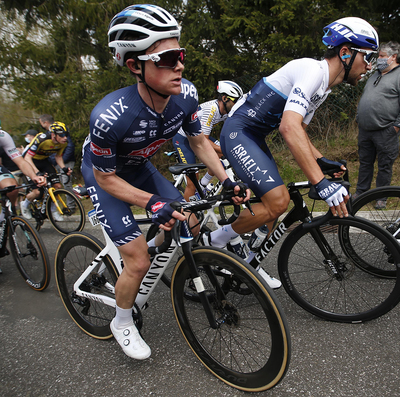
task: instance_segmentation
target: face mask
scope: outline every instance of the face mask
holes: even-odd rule
[[[393,60],[389,65],[388,63],[388,59],[390,58],[378,58],[376,62],[377,68],[381,72],[387,69],[393,62]]]
[[[32,142],[31,141],[31,138],[25,137],[25,141],[28,143]]]

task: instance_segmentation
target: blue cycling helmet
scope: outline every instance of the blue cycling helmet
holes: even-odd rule
[[[359,48],[369,48],[375,51],[379,48],[379,38],[375,29],[365,20],[357,17],[344,17],[328,25],[324,29],[324,35],[321,41],[329,48],[337,47],[343,44],[350,43]]]

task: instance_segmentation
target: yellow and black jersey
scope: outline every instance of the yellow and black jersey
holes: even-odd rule
[[[51,154],[56,153],[57,155],[61,155],[68,144],[67,142],[63,144],[61,143],[54,143],[51,138],[51,134],[43,133],[36,136],[25,149],[23,155],[24,157],[28,152],[35,160],[42,160],[48,158]]]

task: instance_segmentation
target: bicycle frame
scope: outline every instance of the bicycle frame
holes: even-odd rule
[[[109,306],[116,307],[116,299],[96,294],[83,291],[79,288],[82,283],[102,260],[107,255],[110,257],[116,268],[118,276],[122,273],[123,267],[123,262],[118,250],[102,226],[101,227],[106,243],[104,249],[100,252],[89,266],[74,284],[74,291],[77,296],[84,297],[92,300],[99,301]],[[167,251],[156,255],[152,261],[149,270],[143,279],[135,302],[140,309],[145,309],[147,301],[174,255],[177,246],[174,240]],[[89,219],[94,226],[100,225],[94,209],[88,212]],[[102,265],[97,273],[101,274],[105,269],[105,265]],[[113,293],[115,292],[113,286],[109,285],[106,287]],[[151,223],[151,220],[145,219],[142,223]]]
[[[309,181],[304,182],[290,183],[288,185],[290,198],[293,202],[294,206],[281,221],[275,227],[267,237],[263,241],[258,249],[257,248],[256,254],[253,259],[249,262],[252,267],[256,268],[268,255],[268,254],[277,243],[291,225],[298,221],[305,223],[311,222],[312,216],[299,190],[299,189],[312,187]]]

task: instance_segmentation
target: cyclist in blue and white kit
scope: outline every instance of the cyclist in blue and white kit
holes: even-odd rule
[[[116,314],[110,325],[113,334],[127,356],[143,360],[151,355],[150,348],[141,337],[132,320],[132,309],[140,284],[150,265],[146,242],[130,210],[130,205],[137,205],[152,212],[152,219],[161,229],[170,230],[176,219],[185,220],[184,215],[173,210],[169,203],[183,199],[178,190],[154,168],[150,160],[164,142],[172,138],[182,126],[196,154],[215,174],[225,185],[239,193],[240,188],[229,180],[216,154],[202,133],[197,114],[198,100],[195,85],[181,78],[184,67],[185,50],[179,47],[180,30],[176,21],[168,12],[158,6],[148,5],[134,5],[126,8],[112,19],[108,30],[109,43],[115,59],[120,66],[126,65],[138,80],[138,84],[121,89],[104,97],[92,111],[90,121],[90,136],[85,143],[82,170],[86,186],[99,218],[123,258],[124,268],[115,286]],[[244,199],[235,196],[235,201],[239,203]],[[247,198],[251,195],[248,189]]]
[[[241,180],[249,186],[262,203],[253,206],[254,216],[247,210],[241,212],[240,216],[234,223],[212,233],[204,239],[206,244],[222,247],[232,238],[266,224],[271,231],[273,223],[287,208],[290,200],[288,192],[280,176],[272,155],[265,142],[265,137],[275,129],[279,130],[300,167],[308,179],[315,187],[320,197],[326,201],[335,215],[347,216],[346,203],[349,197],[345,188],[324,178],[323,169],[330,168],[329,164],[336,163],[326,159],[311,143],[305,129],[315,112],[330,92],[332,87],[343,82],[356,86],[363,74],[371,69],[371,58],[376,53],[379,43],[377,32],[368,22],[359,18],[350,17],[341,19],[325,27],[323,41],[328,48],[322,61],[304,58],[291,61],[271,75],[260,80],[233,108],[224,124],[221,135],[221,149]],[[269,284],[274,288],[278,288],[281,284],[279,280],[271,278]],[[255,256],[249,255],[249,261]]]
[[[217,90],[218,94],[218,98],[199,105],[197,114],[200,121],[203,134],[210,140],[211,145],[220,158],[223,156],[220,146],[219,141],[212,137],[210,135],[214,126],[221,122],[225,121],[234,104],[243,96],[243,92],[239,85],[232,81],[227,80],[223,80],[218,82]],[[186,164],[191,164],[196,162],[196,158],[194,153],[190,146],[186,133],[181,128],[172,140],[172,142],[179,155],[179,162]],[[194,185],[188,177],[186,189],[185,188],[184,197],[187,201],[194,195],[196,190]],[[201,186],[206,187],[213,177],[212,173],[207,172],[200,181]]]

